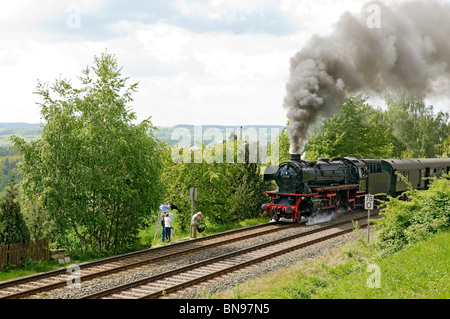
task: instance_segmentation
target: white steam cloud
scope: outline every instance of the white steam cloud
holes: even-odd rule
[[[302,152],[310,125],[314,124],[319,117],[332,115],[336,112],[346,93],[360,92],[373,93],[382,93],[387,89],[399,90],[408,94],[422,96],[432,93],[438,93],[437,88],[448,88],[450,69],[450,4],[436,1],[408,1],[395,4],[376,2],[364,6],[359,14],[345,13],[340,18],[331,34],[327,36],[314,36],[305,47],[290,59],[290,77],[286,87],[286,95],[284,102],[290,124],[288,129],[291,145],[290,152],[298,154]]]

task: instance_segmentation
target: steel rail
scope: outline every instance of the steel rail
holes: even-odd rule
[[[270,258],[320,242],[352,231],[353,227],[353,220],[339,223],[279,239],[271,242],[261,244],[212,258],[162,273],[138,280],[83,297],[80,299],[96,299],[111,295],[115,293],[134,288],[184,272],[207,265],[258,250],[271,246],[313,234],[318,233],[334,228],[346,225],[351,227],[339,232],[290,247],[285,249],[281,249],[274,253],[231,266],[225,269],[183,282],[140,297],[138,298],[155,298],[162,295],[199,282],[209,279],[245,266],[254,263]],[[363,220],[367,217],[362,217],[354,220]],[[359,226],[363,228],[367,226],[367,224]]]
[[[275,223],[268,223],[266,224],[261,224],[223,232],[185,241],[174,243],[169,246],[163,246],[141,250],[134,252],[127,253],[115,256],[98,259],[91,261],[85,262],[78,264],[81,267],[88,267],[93,266],[107,262],[115,261],[152,252],[159,250],[166,249],[167,247],[182,246],[207,240],[232,234],[236,234],[241,232],[254,229],[263,228],[277,224]],[[0,282],[0,289],[19,284],[28,282],[32,279],[36,280],[60,274],[67,274],[67,267],[63,267],[57,269],[35,274],[30,275],[15,279]]]
[[[219,242],[198,246],[194,245],[200,242],[211,241],[221,237],[232,236],[246,231],[250,231],[277,225],[276,223],[270,223],[247,227],[236,230],[232,230],[188,241],[176,243],[168,246],[163,246],[151,249],[102,259],[91,262],[83,263],[79,265],[83,271],[98,266],[125,259],[139,256],[170,249],[173,252],[164,253],[160,255],[146,257],[142,260],[121,265],[108,269],[80,276],[80,280],[84,281],[132,268],[138,267],[152,262],[156,262],[160,260],[194,252],[199,250],[208,249],[258,236],[261,236],[290,228],[300,226],[297,224],[293,224],[284,226],[282,225],[257,233],[253,233],[238,237],[230,238]],[[62,275],[67,273],[67,266],[65,268],[25,277],[3,283],[0,284],[0,289],[28,283],[33,280],[35,281]],[[2,296],[0,296],[0,299],[14,299],[44,291],[46,291],[65,286],[67,283],[67,279],[61,280],[53,283],[41,285],[36,287]],[[175,249],[189,245],[194,247],[179,251]]]

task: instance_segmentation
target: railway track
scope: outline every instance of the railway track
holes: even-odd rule
[[[255,246],[243,249],[205,260],[183,267],[165,272],[86,296],[81,299],[148,299],[161,297],[167,294],[210,279],[277,256],[291,252],[295,250],[307,247],[326,240],[346,234],[354,230],[354,226],[352,221],[344,221],[336,224],[305,232]],[[360,227],[367,227],[367,223],[363,222]],[[354,220],[366,220],[365,216]]]
[[[284,225],[269,223],[225,232],[169,245],[102,259],[90,262],[82,263],[78,265],[81,273],[80,280],[83,282],[115,273],[185,254],[192,253],[201,250],[208,249],[258,236],[260,236],[299,226],[298,224]],[[0,299],[14,299],[24,297],[41,292],[47,291],[66,286],[70,270],[66,267],[60,269],[7,281],[0,283]]]

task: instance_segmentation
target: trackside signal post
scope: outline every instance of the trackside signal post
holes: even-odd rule
[[[197,188],[193,187],[191,188],[190,189],[190,193],[191,209],[191,220],[189,221],[192,221],[194,207],[194,203],[197,199]]]
[[[366,194],[365,197],[365,206],[364,204],[365,210],[366,208],[368,212],[367,223],[368,221],[367,234],[368,242],[370,242],[370,225],[369,221],[370,217],[370,212],[374,207],[374,195],[370,194]]]

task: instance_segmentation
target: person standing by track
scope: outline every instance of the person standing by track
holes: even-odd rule
[[[168,201],[166,201],[162,203],[160,207],[161,215],[161,221],[162,231],[161,242],[163,243],[166,237],[165,217],[165,215],[170,212],[169,211]]]
[[[161,243],[164,243],[166,235],[165,218],[165,214],[162,214],[161,217],[161,226],[162,232],[161,239]]]
[[[196,213],[198,214],[193,215],[191,222],[190,233],[190,237],[193,238],[197,238],[197,229],[201,221],[202,217],[203,217],[201,212]]]
[[[164,220],[166,232],[166,238],[169,243],[171,238],[172,221],[169,215],[169,213],[166,213],[165,216]]]
[[[170,210],[171,209],[171,205],[168,200],[166,203],[169,209],[169,212],[168,212],[171,222],[171,234],[170,239],[173,239],[174,235],[173,226],[173,219],[174,215],[173,214]]]

